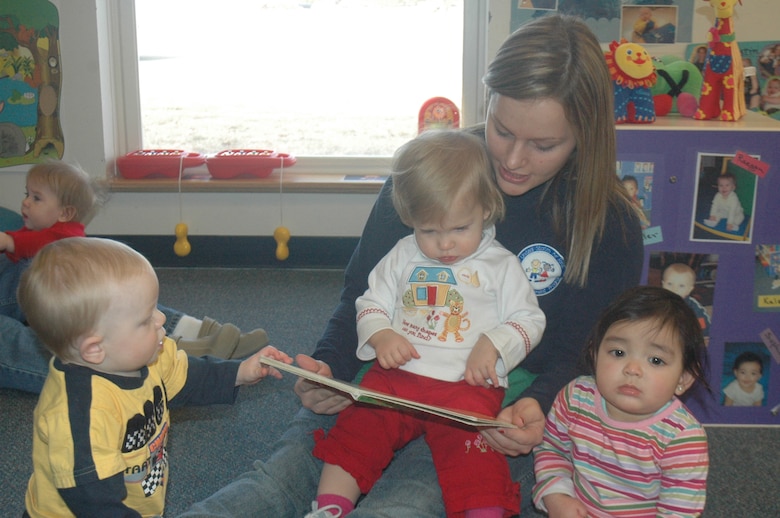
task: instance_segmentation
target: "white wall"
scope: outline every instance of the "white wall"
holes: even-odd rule
[[[76,162],[96,176],[102,176],[115,154],[115,136],[112,122],[114,101],[110,82],[108,46],[107,0],[52,0],[59,8],[63,76],[60,113],[65,139],[65,160]],[[191,235],[270,235],[280,222],[280,198],[278,193],[188,193],[182,195],[183,219],[188,223]],[[284,223],[297,236],[359,236],[375,195],[314,194],[284,194]],[[179,199],[177,193],[115,193],[108,204],[88,228],[89,233],[115,235],[129,234],[154,235],[173,234],[173,227],[179,220]],[[776,11],[778,0],[749,0],[737,7],[736,29],[738,37],[760,40],[780,39],[776,17],[767,15]],[[0,169],[0,206],[18,209],[24,189],[24,168]],[[491,56],[509,30],[509,0],[491,1]],[[698,0],[695,5],[694,38],[702,41],[713,21],[713,12],[708,3]],[[665,54],[683,54],[685,44],[665,48]]]

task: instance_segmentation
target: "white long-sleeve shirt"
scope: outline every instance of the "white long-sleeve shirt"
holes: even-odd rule
[[[727,219],[727,225],[740,226],[745,217],[743,208],[735,191],[733,191],[725,198],[719,193],[714,196],[710,212],[710,218],[717,222],[721,219]]]
[[[488,337],[499,352],[497,372],[501,386],[507,387],[506,374],[520,363],[539,342],[545,327],[545,316],[538,306],[535,294],[517,257],[495,241],[495,228],[485,229],[478,251],[455,264],[447,265],[431,260],[420,252],[413,235],[402,238],[369,274],[367,292],[356,300],[358,343],[357,356],[363,360],[375,359],[375,351],[367,342],[372,335],[381,330],[390,328],[406,337],[421,356],[400,367],[407,371],[446,381],[461,381],[464,377],[466,360],[481,334]]]

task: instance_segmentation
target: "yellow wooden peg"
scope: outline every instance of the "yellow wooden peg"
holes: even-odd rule
[[[189,255],[191,251],[191,245],[187,239],[188,231],[188,227],[185,223],[181,222],[175,226],[175,232],[176,240],[173,247],[176,255],[182,257]]]
[[[275,228],[273,235],[277,243],[276,252],[276,258],[280,261],[286,260],[289,256],[289,250],[288,243],[290,239],[290,232],[288,228],[283,226]]]

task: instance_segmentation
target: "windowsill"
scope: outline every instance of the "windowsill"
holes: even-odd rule
[[[276,193],[280,191],[287,193],[372,194],[379,193],[385,177],[374,176],[353,180],[346,179],[345,175],[321,174],[296,174],[286,173],[280,186],[280,176],[277,172],[265,178],[251,178],[217,179],[206,177],[186,178],[181,181],[181,192],[239,192]],[[136,179],[114,178],[109,181],[111,192],[179,192],[179,181],[175,178],[162,178]]]
[[[211,176],[207,167],[203,165],[185,169],[181,184],[181,192],[240,192],[277,193],[281,190],[286,193],[377,194],[387,177],[391,166],[389,157],[369,157],[325,158],[299,157],[294,166],[288,169],[274,169],[272,174],[264,178],[252,177],[241,177],[226,179],[218,179]],[[175,174],[164,177],[133,179],[123,178],[116,169],[108,177],[110,188],[113,192],[179,192],[179,181]]]

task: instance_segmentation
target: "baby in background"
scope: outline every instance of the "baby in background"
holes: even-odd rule
[[[25,495],[26,515],[31,517],[104,516],[163,516],[169,463],[167,441],[170,433],[170,405],[232,403],[238,395],[238,386],[253,384],[269,374],[280,379],[281,373],[258,362],[261,354],[290,364],[292,359],[269,345],[245,361],[225,361],[210,357],[188,357],[163,331],[164,316],[157,308],[159,284],[152,266],[142,255],[122,243],[105,239],[74,237],[55,241],[40,250],[20,279],[19,301],[32,328],[54,356],[49,364],[49,372],[34,413],[33,470]]]
[[[653,12],[651,8],[647,7],[643,7],[639,9],[639,13],[637,19],[634,24],[634,36],[633,41],[637,43],[653,43],[646,41],[646,35],[654,29],[656,24],[653,18]]]
[[[733,372],[735,379],[724,388],[724,406],[762,406],[764,395],[764,391],[760,381],[763,375],[763,362],[761,358],[757,353],[750,351],[746,351],[737,356],[734,362],[733,368]]]
[[[726,172],[718,177],[717,182],[718,193],[714,196],[711,207],[709,217],[703,221],[707,226],[714,227],[722,220],[726,219],[726,227],[728,231],[737,231],[743,222],[745,217],[744,210],[736,193],[737,185],[736,178],[733,173]]]
[[[625,175],[621,180],[622,183],[629,195],[632,203],[640,220],[641,228],[646,230],[650,225],[650,221],[645,213],[642,201],[638,198],[639,186],[636,177],[629,175]]]
[[[662,275],[662,287],[679,295],[694,312],[701,327],[706,344],[708,344],[709,338],[709,330],[711,323],[710,315],[698,300],[691,296],[695,286],[696,274],[693,268],[683,263],[672,263],[665,268]]]
[[[761,110],[768,114],[773,114],[779,110],[780,110],[780,76],[772,76],[767,81],[765,87],[765,94],[761,96],[761,101],[760,106]]]
[[[0,263],[0,314],[24,321],[24,316],[17,303],[16,294],[20,276],[36,253],[49,242],[68,237],[84,237],[85,227],[92,219],[97,209],[104,199],[105,190],[102,183],[93,179],[85,172],[76,166],[60,161],[48,161],[31,167],[26,176],[25,196],[20,204],[24,226],[18,230],[0,233]]]

